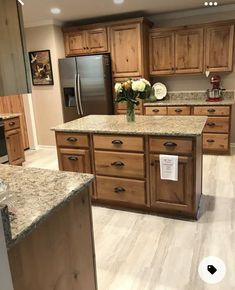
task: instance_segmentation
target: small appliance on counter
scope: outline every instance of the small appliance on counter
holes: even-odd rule
[[[221,79],[219,75],[213,75],[210,80],[210,82],[212,85],[212,89],[208,89],[207,92],[207,101],[210,102],[217,102],[222,100],[223,95],[223,91],[225,91],[225,89],[221,88]]]

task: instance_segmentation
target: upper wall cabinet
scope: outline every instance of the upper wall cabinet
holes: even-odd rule
[[[64,29],[65,49],[66,54],[67,56],[84,54],[95,53],[106,52],[108,51],[107,32],[105,27],[102,27],[98,28],[83,30],[78,30],[68,31],[71,29]]]
[[[227,71],[232,71],[233,67],[233,57],[234,35],[234,24],[228,25],[216,25],[206,28],[205,52],[205,69],[212,72]]]
[[[29,67],[28,60],[25,47],[24,34],[22,15],[21,6],[16,0],[0,0],[0,17],[1,21],[0,30],[0,96],[15,95],[23,93],[29,93],[31,89],[29,83],[29,79],[28,75]]]
[[[175,73],[179,74],[182,73],[197,73],[203,71],[203,28],[196,29],[186,29],[180,30],[175,32]]]

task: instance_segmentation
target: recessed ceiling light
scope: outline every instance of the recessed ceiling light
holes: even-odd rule
[[[52,14],[60,14],[61,13],[61,9],[59,8],[53,8],[50,10]]]
[[[210,1],[211,2],[204,2],[204,6],[208,7],[208,6],[212,7],[213,6],[218,6],[218,2],[214,2]]]
[[[219,4],[216,2],[214,2],[214,6],[217,6]]]
[[[18,0],[18,1],[23,7],[24,3],[22,0]]]
[[[204,5],[207,6],[208,6],[208,2],[204,2]]]
[[[112,1],[116,4],[120,4],[124,3],[124,0],[114,0]]]

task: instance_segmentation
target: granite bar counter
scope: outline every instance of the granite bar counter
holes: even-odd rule
[[[66,289],[71,289],[72,286],[82,283],[84,289],[96,289],[96,279],[94,253],[92,221],[89,188],[94,179],[94,175],[69,172],[65,172],[5,165],[0,165],[0,207],[3,227],[14,289],[15,290],[37,289],[39,290],[46,289],[57,283],[66,286]],[[78,283],[75,273],[75,268],[81,275],[81,279]],[[78,263],[81,259],[85,264],[86,272],[83,268],[83,266]],[[60,273],[67,273],[65,277]],[[70,257],[68,261],[65,257]]]
[[[4,120],[6,120],[21,116],[21,113],[0,113],[0,118]]]

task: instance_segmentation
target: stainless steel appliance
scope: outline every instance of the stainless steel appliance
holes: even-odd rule
[[[64,123],[78,118],[84,116],[92,114],[113,114],[112,84],[111,79],[111,74],[110,55],[93,55],[91,56],[86,56],[72,57],[63,59],[59,59],[59,65],[62,99]]]
[[[3,163],[8,162],[8,157],[6,145],[4,129],[4,123],[2,119],[0,117],[0,163]]]

